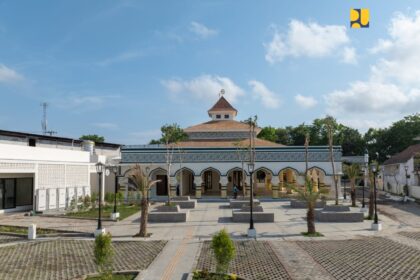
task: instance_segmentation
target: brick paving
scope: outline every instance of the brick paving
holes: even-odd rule
[[[408,238],[413,239],[418,242],[420,242],[420,232],[399,232],[399,235],[401,235]]]
[[[420,251],[406,245],[381,237],[373,237],[369,238],[338,241],[305,241],[297,242],[297,244],[307,251],[310,255],[332,275],[338,279],[420,279]]]
[[[39,280],[73,279],[96,272],[96,266],[94,262],[93,251],[93,246],[94,242],[90,240],[55,240],[32,243],[27,243],[6,247],[0,248],[0,279],[9,280]],[[112,242],[115,249],[113,269],[117,271],[126,270],[145,270],[153,260],[165,246],[166,242],[162,241],[128,241],[126,242]]]
[[[265,241],[234,241],[236,249],[236,255],[229,268],[229,273],[235,273],[240,277],[247,279],[256,279],[260,280],[267,279],[292,279],[274,252],[269,242]],[[210,241],[205,241],[202,246],[196,268],[202,270],[215,271],[216,263],[213,253],[210,247]]]
[[[25,238],[23,237],[8,235],[4,234],[0,234],[0,244],[3,244],[12,242],[21,241],[25,240]]]
[[[284,241],[274,241],[270,242],[279,259],[286,269],[292,278],[296,280],[307,280],[316,279],[331,280],[336,278],[333,277],[304,250],[298,245],[294,242]]]

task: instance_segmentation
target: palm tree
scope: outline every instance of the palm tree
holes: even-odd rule
[[[352,206],[355,207],[356,205],[356,178],[357,180],[360,176],[360,166],[356,164],[352,164],[348,165],[344,165],[344,170],[345,174],[349,177],[350,181],[351,189],[351,194]]]
[[[335,188],[335,204],[337,205],[339,204],[338,193],[338,185],[335,170],[334,158],[333,147],[333,137],[335,130],[335,121],[333,117],[331,116],[326,116],[325,121],[327,132],[329,148],[330,159],[332,166],[332,170],[333,180]]]
[[[161,180],[155,180],[151,181],[148,176],[144,172],[139,164],[135,164],[128,172],[126,176],[127,176],[130,182],[136,186],[137,190],[141,192],[141,208],[140,231],[136,236],[144,237],[148,237],[147,231],[148,213],[149,203],[148,199],[150,190],[153,185]]]
[[[314,189],[314,184],[308,176],[306,176],[305,180],[305,184],[304,188],[300,188],[293,185],[291,185],[291,188],[298,193],[300,199],[306,202],[307,204],[307,232],[310,236],[316,234],[315,223],[315,206],[316,202],[320,195],[320,192],[315,192]]]

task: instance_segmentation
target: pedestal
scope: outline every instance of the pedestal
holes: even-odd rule
[[[253,229],[248,229],[248,234],[247,234],[249,238],[254,238],[254,240],[257,236],[257,233],[255,228]]]
[[[103,229],[96,229],[94,233],[95,238],[96,237],[102,234],[105,234],[106,231],[105,228],[101,228]]]
[[[376,223],[378,224],[374,223],[372,224],[371,229],[375,231],[381,231],[382,229],[382,223],[378,223],[380,222]]]
[[[360,208],[360,212],[366,213],[367,211],[368,213],[368,208],[366,207],[362,208]]]
[[[117,213],[111,213],[111,219],[114,220],[118,220],[118,219],[120,216],[119,212],[115,212]]]
[[[36,224],[31,224],[30,226],[29,224],[28,231],[28,239],[31,240],[35,240],[36,238]]]

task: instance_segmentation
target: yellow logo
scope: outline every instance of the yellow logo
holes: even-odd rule
[[[364,8],[362,9],[351,9],[350,12],[350,27],[353,28],[368,28],[369,26],[369,9]]]

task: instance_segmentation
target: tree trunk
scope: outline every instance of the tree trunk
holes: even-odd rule
[[[315,224],[315,216],[314,207],[314,203],[310,202],[308,202],[307,218],[307,222],[308,234],[314,234],[316,233]]]
[[[356,207],[356,193],[355,182],[352,178],[351,183],[351,193],[352,207]]]
[[[148,213],[148,209],[149,205],[148,201],[147,192],[144,196],[144,194],[142,195],[141,206],[141,210],[140,229],[139,236],[143,237],[147,237],[147,231]]]

